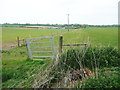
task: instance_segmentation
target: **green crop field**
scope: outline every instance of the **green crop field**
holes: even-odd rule
[[[63,44],[67,44],[82,43],[87,43],[88,41],[88,36],[92,47],[99,46],[110,46],[118,49],[118,31],[117,27],[99,27],[75,29],[70,29],[70,31],[69,31],[66,29],[43,29],[25,28],[21,28],[7,27],[3,27],[2,30],[2,44],[3,50],[1,50],[2,54],[2,66],[3,72],[2,74],[4,78],[3,79],[3,87],[29,87],[33,86],[30,84],[33,83],[33,74],[37,73],[38,69],[37,66],[41,67],[42,65],[43,64],[47,62],[48,61],[36,61],[28,60],[27,57],[27,50],[25,46],[10,48],[8,49],[9,45],[13,44],[17,44],[17,38],[19,35],[20,39],[21,39],[37,37],[53,36],[55,41],[55,44],[58,51],[59,41],[59,36],[62,35],[63,35]],[[36,70],[33,72],[31,71]],[[21,84],[18,83],[21,82]],[[25,75],[27,74],[28,76]],[[30,77],[32,78],[29,78]]]

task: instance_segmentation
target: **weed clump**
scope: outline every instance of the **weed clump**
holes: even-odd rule
[[[71,82],[72,78],[73,78],[78,75],[79,76],[84,75],[80,78],[85,78],[87,73],[86,69],[89,69],[90,72],[94,72],[95,73],[95,77],[98,77],[98,72],[99,68],[103,68],[106,67],[108,68],[116,66],[116,67],[120,65],[120,56],[117,49],[116,49],[112,47],[96,47],[92,48],[94,47],[89,47],[87,48],[83,48],[79,50],[80,49],[73,49],[73,48],[69,50],[68,50],[60,55],[58,63],[51,72],[50,75],[54,76],[54,79],[51,80],[51,83],[55,83],[60,81],[61,79],[61,82],[64,77],[67,77],[69,82],[69,79]],[[115,75],[112,77],[115,79],[118,77]],[[100,77],[100,79],[98,81],[103,79],[105,77],[103,76],[104,77]],[[113,80],[112,78],[111,81]],[[106,77],[106,75],[104,76]],[[77,73],[74,73],[75,72]],[[69,76],[71,77],[68,77]]]
[[[71,68],[74,69],[78,69],[82,68],[87,67],[91,69],[93,68],[100,67],[98,68],[104,67],[119,66],[120,64],[120,56],[117,49],[111,47],[107,47],[97,48],[87,47],[89,48],[84,48],[80,50],[76,49],[71,49],[66,52],[65,52],[60,56],[59,67],[65,70],[65,71]]]
[[[103,69],[105,70],[106,69],[104,68],[101,70],[100,68],[101,73],[100,71],[99,76],[98,78],[93,78],[91,77],[85,80],[85,82],[81,83],[82,82],[77,83],[76,88],[120,88],[120,81],[119,77],[120,73],[120,68],[118,67],[114,67],[110,68],[107,68],[106,70],[108,70],[103,72]]]

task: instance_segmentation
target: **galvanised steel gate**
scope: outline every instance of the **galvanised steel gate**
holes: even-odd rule
[[[26,43],[28,51],[29,58],[35,60],[42,60],[48,57],[53,58],[56,56],[56,48],[54,44],[54,38],[52,37],[39,37],[37,38],[30,38],[26,39]]]

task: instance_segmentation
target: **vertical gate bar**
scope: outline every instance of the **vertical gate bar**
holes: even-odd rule
[[[53,42],[52,44],[53,40],[51,36],[50,38],[50,42],[52,50],[52,55],[54,58],[53,46]]]
[[[53,46],[53,42],[52,44],[53,40],[51,36],[50,38],[50,40],[52,51],[52,55],[54,58]]]
[[[54,42],[54,38],[52,37],[53,48],[53,52],[54,56],[53,54],[54,58],[56,55],[56,48]]]
[[[27,51],[28,50],[29,59],[32,59],[32,54],[30,48],[30,44],[26,38]]]

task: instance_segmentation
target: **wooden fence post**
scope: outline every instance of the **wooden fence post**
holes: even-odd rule
[[[17,37],[18,47],[20,46],[19,37]]]
[[[59,53],[62,53],[62,46],[63,40],[63,36],[61,35],[59,39]]]

